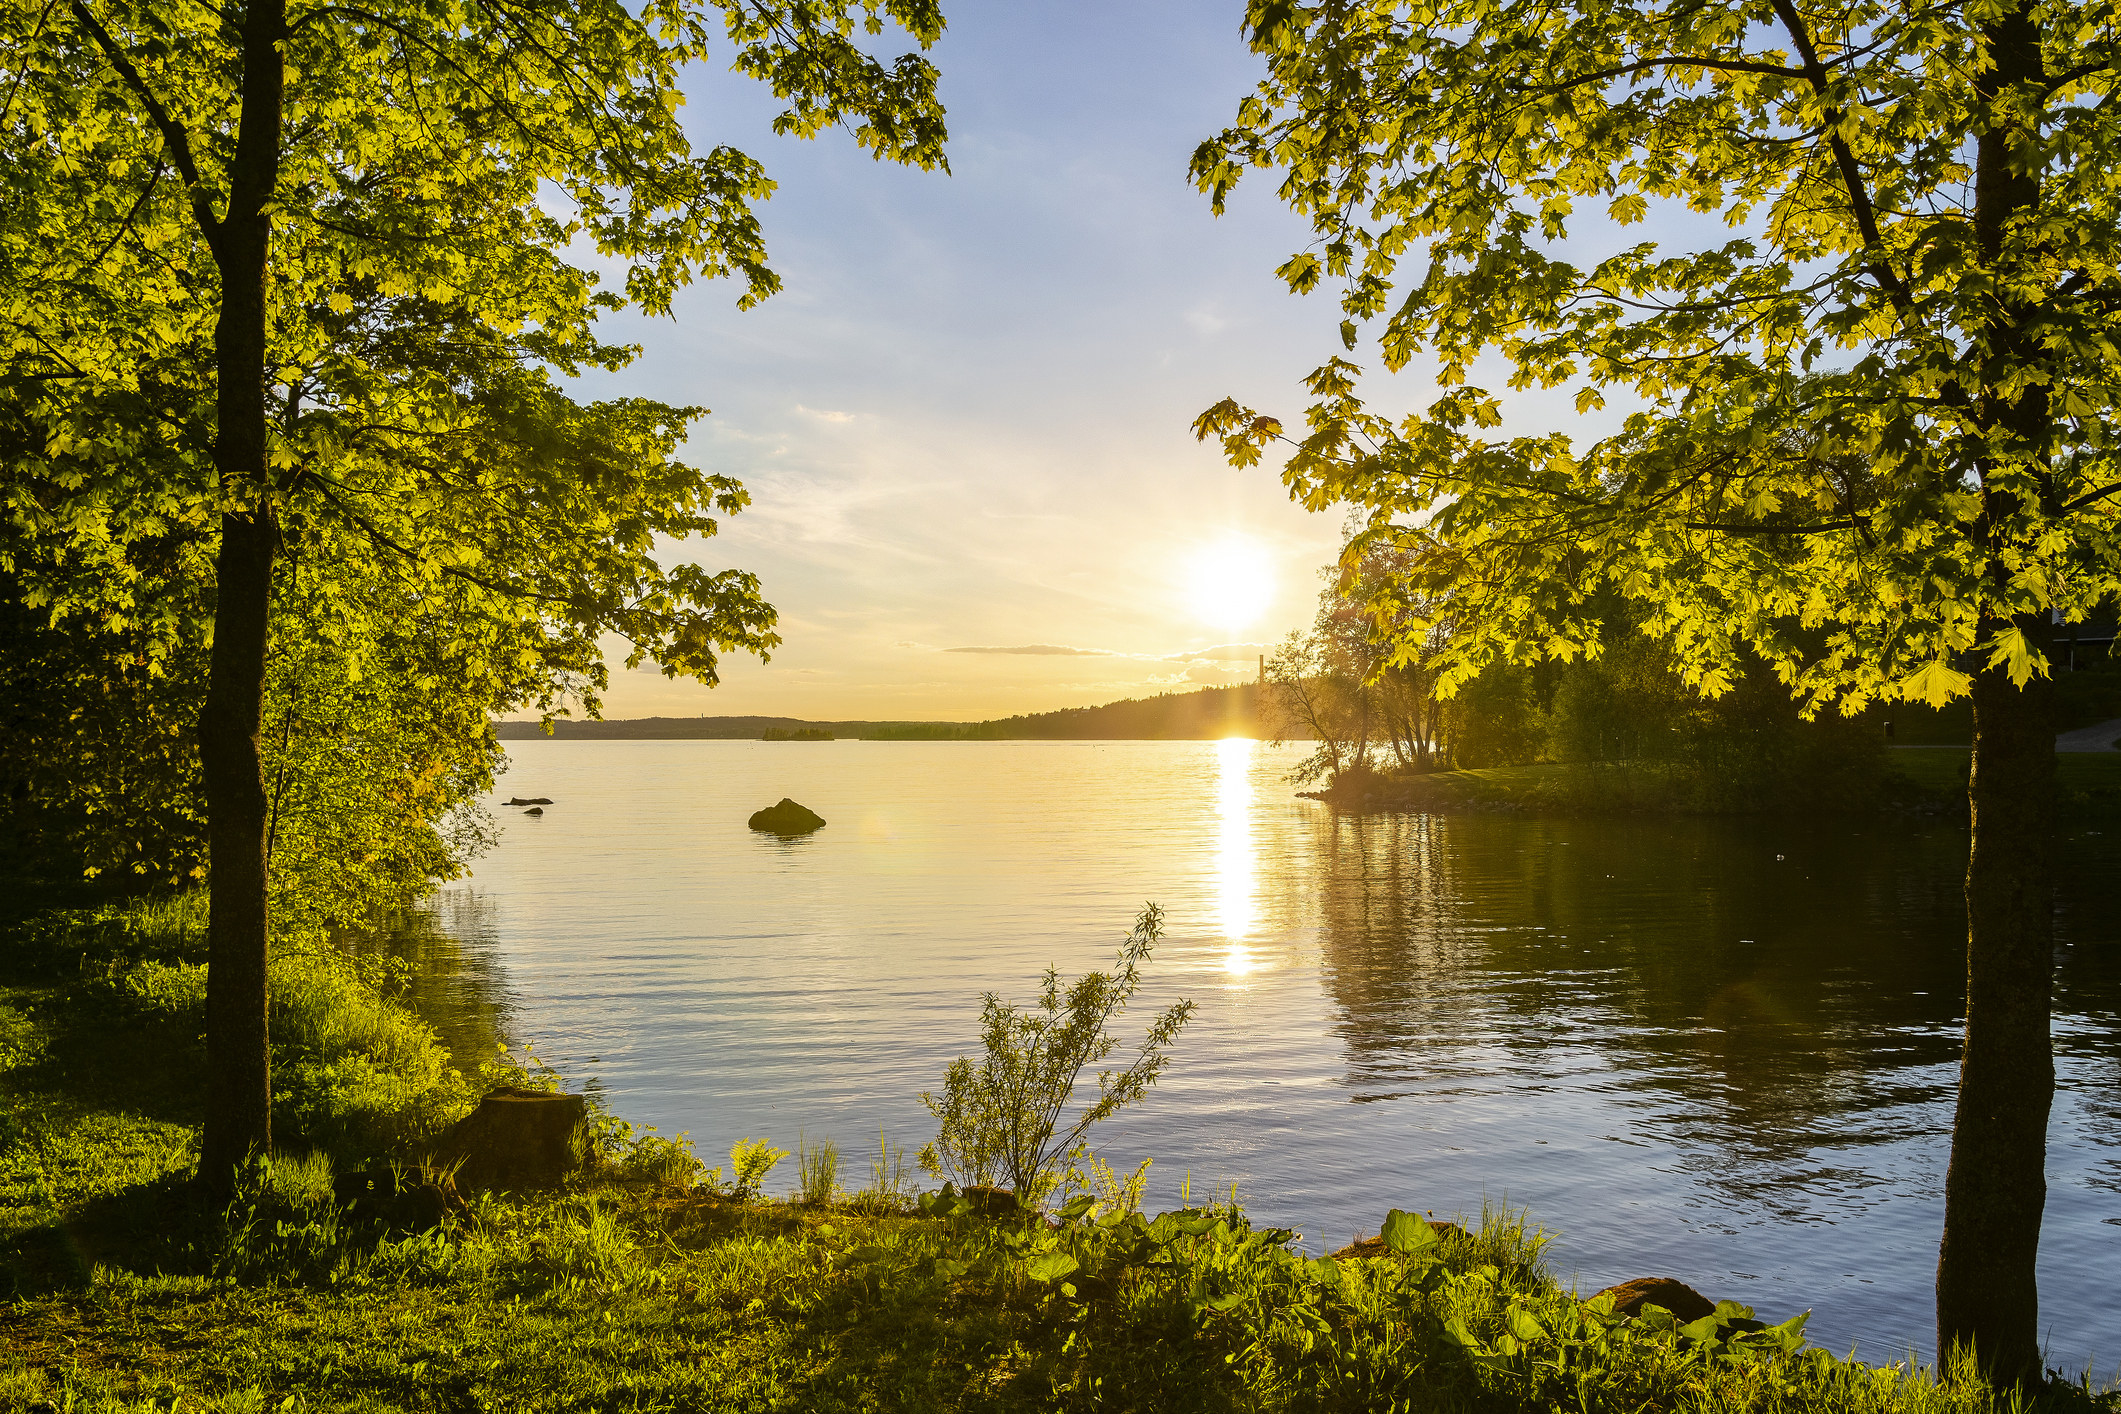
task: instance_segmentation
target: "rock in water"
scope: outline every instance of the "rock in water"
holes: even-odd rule
[[[827,822],[812,811],[788,798],[784,798],[775,805],[754,813],[749,820],[750,829],[786,836],[809,833],[824,826]]]
[[[533,807],[523,812],[526,816],[534,816],[541,817],[544,812],[542,807]]]
[[[1616,1315],[1639,1316],[1644,1305],[1654,1304],[1670,1312],[1682,1324],[1688,1324],[1715,1313],[1716,1305],[1699,1292],[1675,1279],[1650,1277],[1635,1279],[1594,1294],[1612,1296]]]
[[[455,1168],[455,1187],[464,1192],[492,1190],[515,1191],[557,1187],[584,1162],[585,1152],[576,1134],[588,1120],[585,1097],[504,1087],[488,1093],[473,1112],[445,1133],[434,1156],[437,1166]]]

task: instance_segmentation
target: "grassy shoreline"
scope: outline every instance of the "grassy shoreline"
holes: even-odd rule
[[[190,920],[167,909],[85,911],[7,929],[0,975],[0,1409],[105,1410],[1253,1410],[1858,1410],[1889,1414],[1975,1414],[2010,1407],[1975,1381],[1843,1362],[1782,1333],[1620,1319],[1560,1288],[1540,1263],[1541,1236],[1501,1213],[1452,1234],[1400,1217],[1379,1256],[1322,1262],[1226,1205],[1150,1217],[1079,1200],[1052,1220],[995,1219],[949,1197],[908,1195],[882,1165],[868,1190],[810,1204],[741,1198],[715,1179],[693,1184],[668,1151],[606,1124],[611,1160],[563,1193],[483,1198],[424,1233],[359,1222],[330,1199],[330,1174],[468,1104],[471,1080],[436,1078],[410,1017],[374,1021],[387,1002],[375,977],[310,963],[305,1035],[291,1043],[283,1120],[316,1148],[278,1162],[226,1210],[203,1206],[191,1185],[200,1058],[185,952]],[[2121,1398],[2056,1387],[2054,1407],[2119,1409]],[[400,1101],[411,1109],[396,1127],[360,1117]]]
[[[1511,812],[1542,814],[1764,814],[1771,808],[1703,804],[1693,775],[1659,763],[1604,763],[1591,766],[1548,764],[1467,769],[1416,775],[1349,776],[1325,790],[1300,792],[1346,811]],[[1843,810],[1962,817],[1966,810],[1970,747],[1898,747],[1885,751],[1876,781],[1857,784]],[[2056,754],[2058,801],[2065,818],[2121,818],[2121,752]]]

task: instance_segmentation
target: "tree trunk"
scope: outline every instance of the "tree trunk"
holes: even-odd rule
[[[207,1032],[207,1102],[199,1172],[210,1188],[223,1192],[248,1156],[270,1149],[270,1107],[267,965],[269,950],[266,837],[267,807],[259,742],[275,526],[268,507],[249,516],[225,515],[217,564],[218,589],[209,688],[200,720],[201,754],[209,823],[210,897]]]
[[[208,690],[199,725],[202,771],[208,810],[210,886],[206,1112],[199,1173],[209,1191],[226,1194],[240,1165],[270,1147],[268,999],[267,802],[259,745],[277,525],[272,503],[265,403],[267,364],[267,296],[271,225],[266,209],[277,181],[282,113],[284,0],[255,0],[242,17],[243,104],[225,214],[206,231],[222,280],[216,335],[217,395],[216,469],[227,505],[218,556],[214,635]]]
[[[2054,792],[2053,682],[2037,677],[2018,689],[1999,668],[1979,672],[1973,690],[1975,733],[1971,785],[1972,839],[1966,885],[1969,930],[1965,1042],[1946,1193],[1945,1222],[1936,1287],[1940,1354],[1970,1343],[1982,1365],[1998,1382],[2031,1384],[2041,1376],[2035,1268],[2045,1196],[2045,1139],[2055,1079],[2049,1029],[2052,963],[2050,856]],[[2047,628],[2044,615],[2027,615],[2016,626],[2041,643]]]

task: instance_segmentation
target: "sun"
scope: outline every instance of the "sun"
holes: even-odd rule
[[[1257,623],[1270,604],[1274,593],[1272,558],[1263,546],[1246,536],[1232,535],[1198,548],[1186,562],[1183,581],[1192,609],[1202,621],[1224,631],[1237,632]]]

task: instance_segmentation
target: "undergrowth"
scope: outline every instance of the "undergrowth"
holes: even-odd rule
[[[802,1203],[758,1197],[772,1147],[760,1139],[704,1175],[688,1145],[599,1115],[592,1138],[605,1157],[570,1191],[507,1199],[483,1195],[424,1230],[408,1230],[334,1199],[334,1177],[448,1113],[477,1081],[440,1062],[379,980],[315,957],[288,992],[280,1119],[309,1138],[253,1170],[232,1205],[208,1208],[189,1184],[198,1058],[190,913],[86,918],[90,941],[50,929],[0,958],[0,1408],[66,1411],[819,1410],[1493,1411],[2000,1414],[2018,1407],[1970,1374],[1860,1365],[1803,1344],[1801,1320],[1763,1327],[1736,1305],[1690,1327],[1657,1316],[1627,1320],[1558,1286],[1541,1263],[1543,1239],[1515,1214],[1489,1213],[1459,1232],[1391,1213],[1378,1256],[1315,1257],[1286,1229],[1255,1227],[1233,1202],[1149,1216],[1139,1212],[1140,1178],[1100,1172],[1054,1214],[1000,1218],[952,1190],[914,1195],[901,1153],[882,1141],[862,1193],[836,1193],[838,1169],[809,1144]],[[2121,1409],[2117,1398],[2056,1384],[2042,1398],[2054,1410]]]

